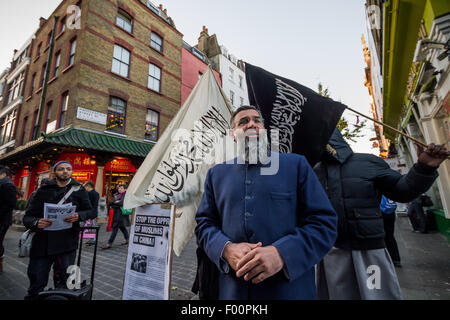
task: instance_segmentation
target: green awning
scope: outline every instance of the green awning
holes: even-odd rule
[[[102,133],[85,129],[73,127],[68,128],[58,132],[54,132],[44,135],[44,141],[56,145],[69,146],[81,148],[111,152],[118,154],[138,156],[145,158],[155,144],[153,143],[145,142],[123,137],[110,135],[106,133]]]
[[[426,0],[391,0],[384,3],[385,16],[384,25],[383,82],[384,86],[383,91],[383,118],[385,123],[397,128],[404,105],[407,83],[417,42],[420,25],[424,12]],[[397,134],[386,128],[385,135],[392,139]]]

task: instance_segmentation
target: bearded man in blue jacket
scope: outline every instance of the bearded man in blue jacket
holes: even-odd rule
[[[226,163],[217,165],[210,169],[207,174],[203,196],[196,216],[197,226],[195,231],[199,245],[219,270],[218,289],[218,298],[246,300],[261,299],[316,299],[314,267],[333,246],[337,235],[337,216],[315,174],[305,158],[295,154],[280,154],[267,151],[267,139],[261,115],[256,107],[244,106],[236,110],[231,117],[231,135],[238,144],[238,156],[232,164]],[[248,161],[258,152],[264,156],[263,149],[269,161]],[[278,171],[269,172],[277,156]],[[240,141],[245,141],[244,148],[239,149]],[[255,146],[249,141],[256,141]]]

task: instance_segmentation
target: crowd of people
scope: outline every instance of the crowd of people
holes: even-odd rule
[[[235,141],[244,145],[234,164],[219,164],[209,170],[206,177],[202,199],[196,215],[196,233],[199,257],[196,284],[201,299],[377,299],[403,299],[394,267],[401,267],[399,250],[394,235],[396,202],[411,202],[408,212],[414,230],[426,232],[423,212],[424,194],[438,177],[437,168],[449,156],[446,148],[430,144],[426,150],[418,146],[418,161],[405,176],[391,169],[381,158],[373,155],[354,153],[337,128],[330,139],[321,161],[312,168],[304,156],[293,154],[278,154],[268,150],[266,132],[259,109],[245,105],[234,112],[230,121],[231,135]],[[52,167],[52,178],[42,180],[39,187],[29,196],[23,224],[34,233],[27,272],[30,283],[26,299],[33,300],[47,286],[50,270],[53,265],[54,288],[66,287],[67,267],[74,264],[81,226],[85,223],[94,224],[98,213],[99,194],[95,190],[93,181],[82,185],[72,178],[72,164],[61,160]],[[0,273],[4,258],[3,240],[12,220],[12,213],[16,204],[17,189],[9,178],[10,173],[7,167],[0,165]],[[109,241],[100,248],[105,250],[111,248],[120,229],[124,238],[122,245],[128,245],[130,220],[123,207],[127,185],[119,185],[109,205],[111,211],[108,228],[111,233]],[[262,175],[261,169],[270,165],[262,161],[250,162],[250,154],[278,156],[279,171],[272,175]],[[74,208],[61,225],[44,212],[51,206],[61,209]],[[381,286],[367,286],[368,266],[377,265],[382,275]]]

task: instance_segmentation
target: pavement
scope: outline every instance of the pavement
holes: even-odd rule
[[[436,231],[425,234],[412,232],[408,218],[404,216],[398,216],[396,223],[396,230],[395,234],[399,247],[402,263],[402,268],[396,268],[401,288],[405,299],[410,300],[450,300],[450,244],[444,236]],[[98,249],[93,300],[121,300],[122,292],[127,252],[127,246],[120,245],[123,241],[123,237],[120,231],[111,249],[107,250]],[[4,272],[0,274],[0,300],[22,300],[25,295],[29,284],[26,272],[29,258],[19,258],[17,243],[22,232],[10,227],[6,236],[4,244],[6,250],[4,262]],[[197,300],[198,296],[194,295],[190,290],[195,277],[196,268],[195,243],[194,237],[179,257],[174,254],[172,269],[172,278],[170,300]],[[89,278],[94,247],[83,246],[81,265],[82,279]],[[105,232],[105,226],[103,225],[100,232],[100,245],[106,243],[110,233]],[[50,275],[49,286],[53,283]]]
[[[101,245],[108,241],[110,234],[105,231],[106,225],[102,224],[100,229],[94,281],[94,285],[93,300],[121,300],[128,248],[126,245],[121,245],[124,241],[123,234],[119,231],[111,249],[105,250],[100,249]],[[7,232],[4,243],[5,250],[4,267],[3,273],[0,273],[0,300],[22,300],[27,293],[29,282],[27,275],[27,269],[29,258],[22,258],[18,257],[18,244],[20,236],[23,231],[18,228],[11,227]],[[195,237],[193,237],[180,256],[173,255],[171,288],[170,295],[170,300],[195,300],[199,297],[195,295],[190,290],[194,281],[196,272],[196,256],[195,252],[196,248]],[[82,250],[81,267],[81,274],[82,280],[90,281],[91,269],[93,259],[94,247],[84,245]],[[53,287],[52,271],[48,283],[49,288]]]

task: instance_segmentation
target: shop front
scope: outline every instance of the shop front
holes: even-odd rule
[[[128,159],[121,157],[116,157],[107,163],[104,169],[104,182],[103,195],[112,196],[115,192],[118,185],[123,184],[129,185],[132,179],[136,172],[135,166]]]

